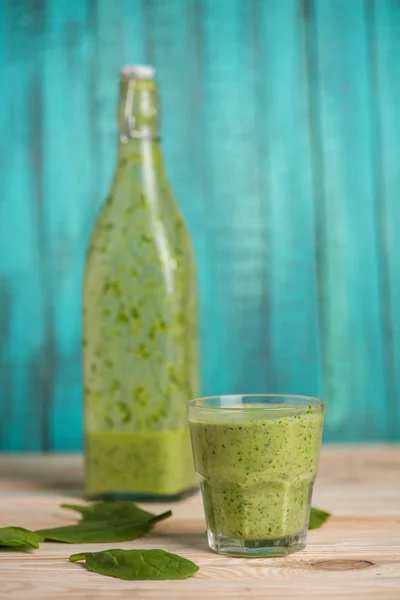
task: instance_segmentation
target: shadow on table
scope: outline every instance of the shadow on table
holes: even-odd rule
[[[19,457],[17,455],[9,456],[3,453],[0,457],[0,492],[11,490],[48,490],[76,497],[83,497],[83,460],[77,456],[44,455],[43,458],[34,455]]]
[[[195,531],[191,532],[172,532],[167,531],[159,532],[157,530],[157,536],[158,540],[166,540],[166,546],[176,548],[176,551],[192,550],[194,549],[200,552],[208,552],[212,553],[207,544],[206,531],[199,532]]]

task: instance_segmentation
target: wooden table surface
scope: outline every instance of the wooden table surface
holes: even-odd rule
[[[334,513],[332,519],[320,529],[310,532],[308,546],[305,551],[280,559],[242,559],[219,556],[208,551],[204,533],[205,527],[200,496],[196,496],[172,506],[174,517],[161,523],[147,536],[129,543],[76,545],[45,543],[35,552],[0,551],[0,598],[9,600],[82,599],[136,600],[141,599],[167,600],[218,599],[280,599],[299,598],[324,600],[338,598],[400,600],[400,446],[338,447],[323,448],[319,475],[315,488],[313,504]],[[81,498],[82,457],[59,455],[42,456],[26,455],[0,455],[0,526],[18,525],[33,529],[56,526],[74,522],[73,514],[59,508],[59,503],[77,501]],[[130,548],[162,548],[190,558],[201,567],[197,575],[189,580],[170,582],[127,582],[87,572],[83,566],[67,562],[69,554],[84,550],[93,551],[111,547]],[[150,505],[155,509],[163,509],[165,505]]]

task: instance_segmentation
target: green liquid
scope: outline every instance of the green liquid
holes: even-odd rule
[[[304,415],[271,419],[237,420],[233,422],[190,422],[196,469],[200,477],[207,520],[210,531],[229,537],[255,540],[298,535],[302,532],[307,522],[313,483],[316,477],[323,420],[322,411]]]
[[[126,128],[126,103],[133,100],[132,113],[135,118],[135,126],[141,128],[144,137],[121,137],[116,171],[110,192],[101,212],[92,237],[86,265],[84,287],[84,375],[86,462],[86,490],[89,495],[109,494],[152,495],[156,497],[173,494],[180,495],[194,486],[194,474],[187,422],[187,401],[198,395],[197,322],[197,299],[195,269],[190,237],[166,179],[158,137],[157,122],[158,108],[154,81],[135,81],[135,94],[131,97],[128,81],[123,78],[121,86],[120,117],[121,133]]]
[[[88,434],[86,438],[86,493],[90,496],[109,494],[113,495],[116,491],[121,494],[130,494],[134,490],[136,494],[170,496],[195,487],[195,479],[190,446],[189,431],[177,431],[134,433],[106,433]]]

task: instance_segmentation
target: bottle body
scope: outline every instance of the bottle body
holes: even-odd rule
[[[120,143],[117,168],[110,192],[94,231],[87,259],[84,287],[84,349],[86,494],[92,497],[168,498],[181,495],[195,486],[195,480],[187,421],[187,401],[198,394],[197,319],[195,269],[190,239],[165,177],[159,142],[150,136],[138,137]]]

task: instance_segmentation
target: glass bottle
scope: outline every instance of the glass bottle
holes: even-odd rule
[[[116,169],[110,191],[95,227],[87,258],[84,283],[84,369],[85,433],[85,487],[87,496],[96,498],[161,499],[177,498],[194,488],[195,479],[187,420],[187,402],[198,395],[197,304],[194,260],[189,235],[167,181],[160,148],[158,99],[153,67],[130,66],[122,69],[118,113],[120,134]]]

